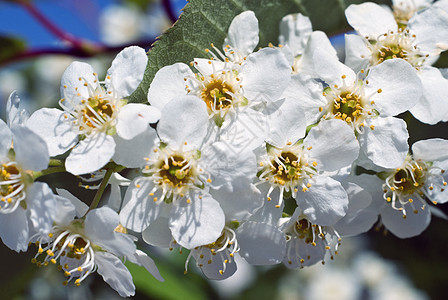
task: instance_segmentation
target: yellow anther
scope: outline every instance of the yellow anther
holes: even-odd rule
[[[374,130],[375,126],[374,125],[370,125],[370,129],[373,130]]]
[[[191,203],[191,199],[187,199],[186,201],[189,205]]]
[[[83,269],[80,267],[79,268],[78,266],[77,271],[82,272]]]
[[[56,260],[54,258],[49,261],[53,264],[56,264]]]
[[[381,93],[382,91],[382,89],[378,89],[377,92],[377,93]]]

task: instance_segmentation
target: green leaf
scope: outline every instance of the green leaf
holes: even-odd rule
[[[222,0],[218,1],[198,0],[192,0],[185,6],[184,11],[177,22],[155,42],[148,54],[148,63],[143,81],[137,89],[130,97],[130,102],[146,102],[148,89],[155,74],[160,68],[179,62],[190,63],[194,58],[207,57],[204,51],[213,42],[217,47],[221,48],[229,26],[235,16],[246,10],[254,11],[259,21],[260,33],[259,47],[267,46],[271,42],[278,45],[279,22],[285,15],[299,12],[309,16],[313,24],[314,30],[322,30],[330,34],[346,31],[350,29],[345,20],[344,10],[349,4],[364,2],[360,0],[239,0]],[[385,0],[376,1],[384,4]]]
[[[18,53],[22,52],[26,49],[26,45],[25,41],[21,39],[16,37],[6,36],[0,36],[0,62],[4,61]]]
[[[127,262],[125,264],[132,276],[138,294],[144,294],[148,296],[152,299],[160,299],[173,300],[177,299],[192,300],[205,300],[209,298],[207,294],[212,293],[211,288],[205,280],[192,272],[184,275],[183,271],[186,255],[178,255],[177,259],[173,260],[172,259],[166,260],[160,257],[156,260],[157,266],[161,274],[165,281],[161,283],[157,280],[143,267]]]

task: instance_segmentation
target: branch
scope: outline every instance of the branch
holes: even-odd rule
[[[126,47],[134,45],[139,46],[148,50],[155,41],[155,39],[151,40],[143,40],[132,43],[115,46],[98,45],[94,47],[88,47],[84,44],[81,48],[76,47],[60,48],[52,48],[32,49],[22,52],[16,54],[5,59],[0,61],[0,66],[8,64],[14,62],[32,58],[37,57],[48,55],[66,55],[70,56],[83,58],[92,57],[98,54],[107,53],[117,53]]]

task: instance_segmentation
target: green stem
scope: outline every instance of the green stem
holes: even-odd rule
[[[98,205],[100,201],[104,191],[106,188],[108,184],[109,180],[111,176],[114,171],[114,168],[109,168],[104,176],[104,177],[96,193],[92,202],[89,207],[88,212],[87,210],[86,214],[93,209],[95,209]]]
[[[64,165],[63,161],[62,161],[58,159],[50,159],[49,166],[54,166],[52,167],[58,166],[62,166]]]
[[[40,177],[51,174],[56,173],[66,172],[65,166],[62,165],[62,166],[51,167],[41,171],[35,172],[33,172],[33,180],[35,180]]]

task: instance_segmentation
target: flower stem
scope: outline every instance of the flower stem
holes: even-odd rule
[[[40,177],[51,174],[57,173],[66,172],[65,166],[61,165],[59,166],[51,167],[46,169],[41,171],[35,172],[34,171],[32,175],[34,181],[35,180]],[[50,166],[51,166],[51,162],[50,161]]]
[[[113,172],[115,171],[114,168],[108,168],[100,185],[96,193],[92,202],[89,207],[88,212],[87,210],[86,214],[93,209],[95,209],[98,205],[105,190],[108,184],[110,178]]]

